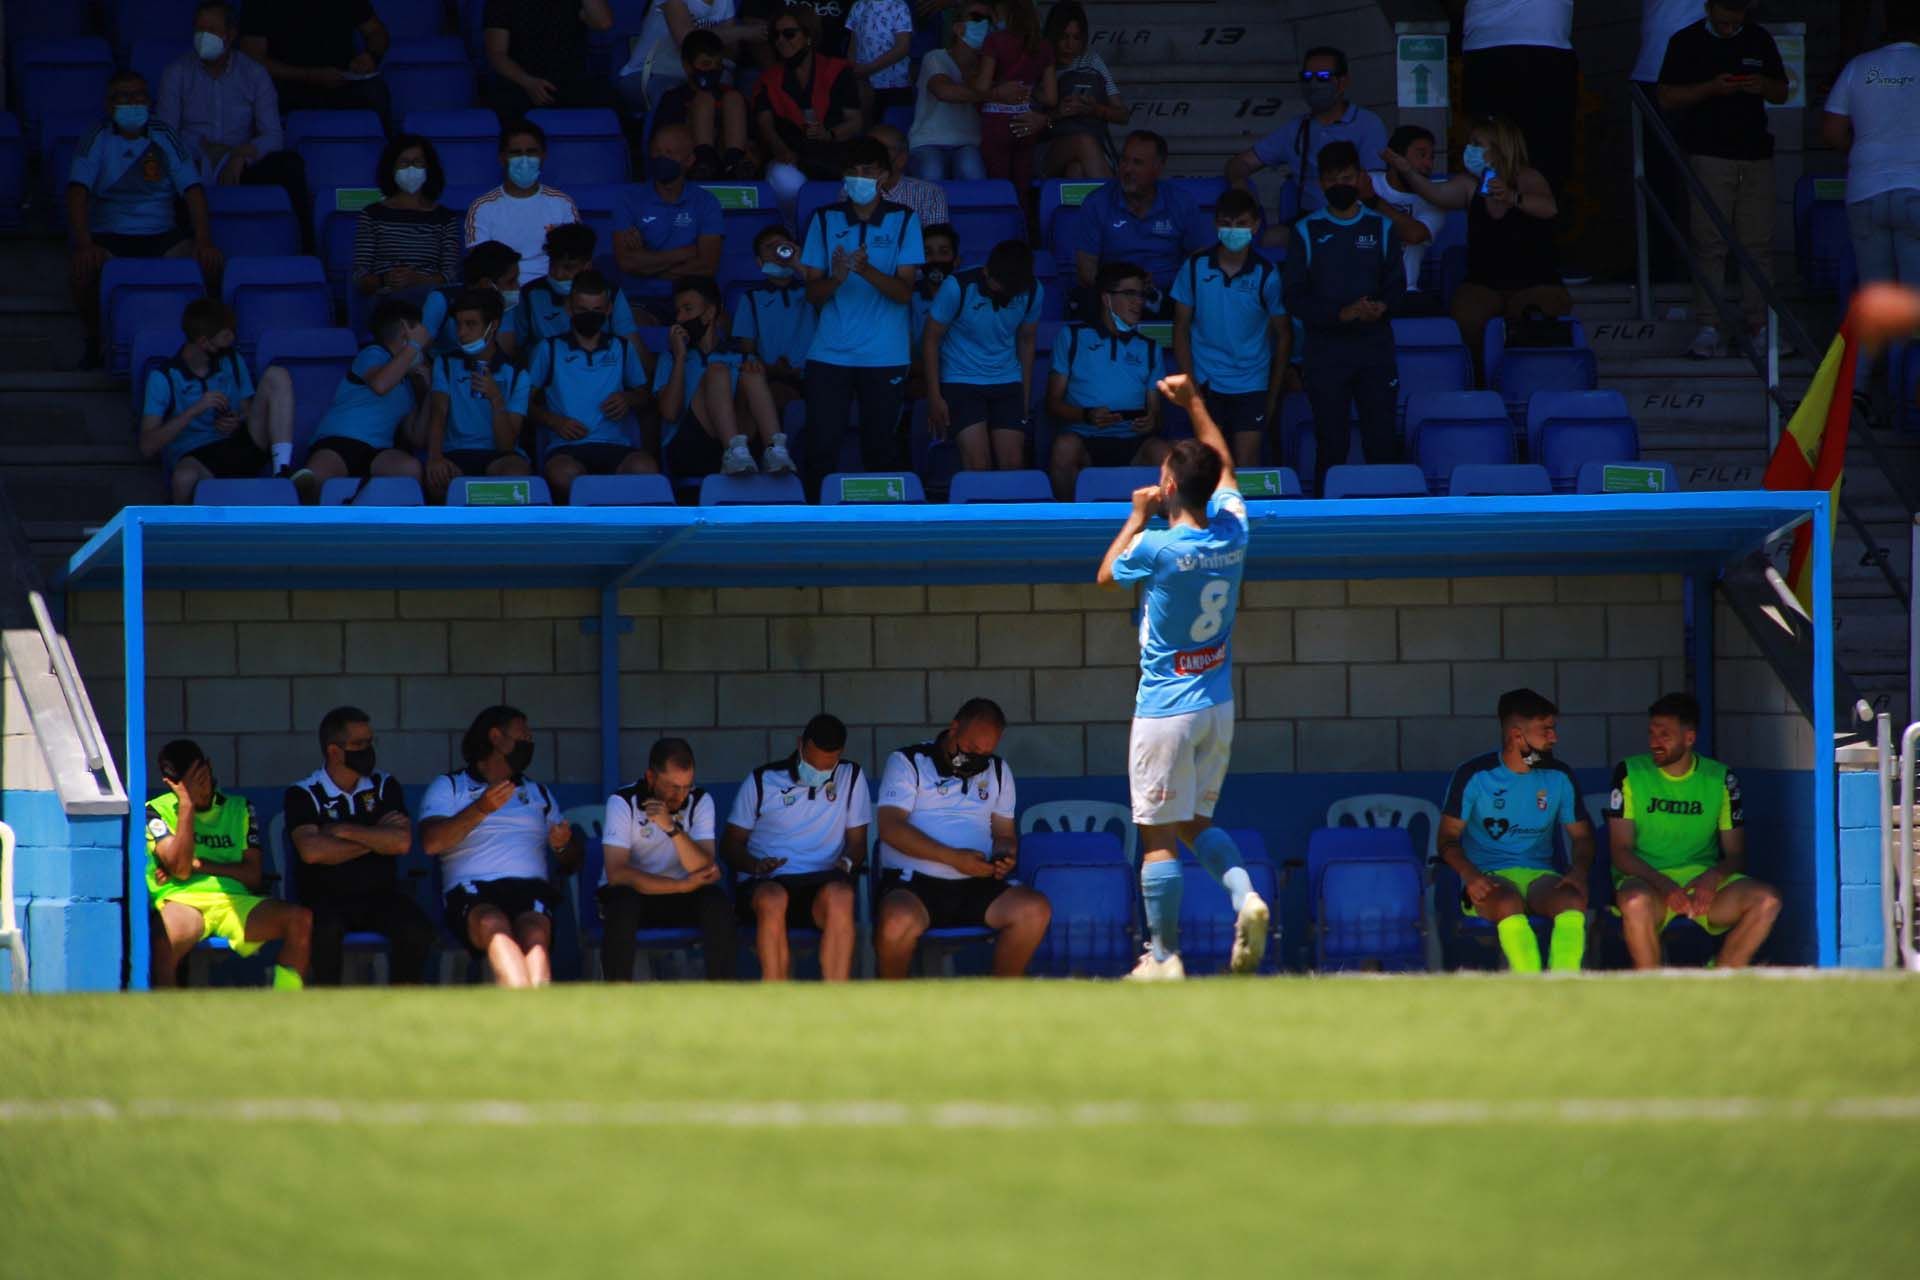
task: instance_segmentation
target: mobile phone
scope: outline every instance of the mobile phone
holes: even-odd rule
[[[1489,195],[1492,182],[1499,180],[1499,174],[1490,164],[1483,172],[1482,181],[1478,193],[1483,196]]]

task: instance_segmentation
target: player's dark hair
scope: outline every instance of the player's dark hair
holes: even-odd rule
[[[681,58],[687,66],[692,66],[696,58],[707,56],[724,59],[726,50],[724,43],[716,33],[707,28],[696,28],[688,33],[680,47]]]
[[[953,716],[954,722],[961,725],[966,725],[984,721],[1003,731],[1007,722],[1003,709],[993,700],[982,697],[975,697],[964,702]]]
[[[1043,35],[1049,42],[1057,44],[1069,26],[1077,23],[1084,33],[1091,34],[1091,27],[1084,6],[1075,0],[1062,0],[1051,7],[1043,26]]]
[[[1648,707],[1649,719],[1672,717],[1684,728],[1698,730],[1701,717],[1700,704],[1692,695],[1684,692],[1672,692],[1662,696]]]
[[[1336,140],[1323,146],[1317,156],[1317,171],[1321,176],[1351,168],[1361,169],[1359,151],[1353,142],[1345,140]]]
[[[1503,693],[1497,703],[1497,716],[1503,726],[1516,721],[1531,721],[1549,717],[1556,717],[1559,713],[1557,706],[1543,695],[1529,688],[1520,688]]]
[[[323,716],[318,726],[318,740],[324,754],[326,747],[343,743],[347,736],[347,727],[359,723],[370,723],[371,719],[367,712],[355,706],[346,705],[333,708]]]
[[[874,166],[884,171],[891,169],[891,155],[883,142],[870,136],[852,139],[845,145],[843,169],[849,171],[858,166]]]
[[[1430,144],[1436,144],[1435,135],[1429,130],[1421,126],[1412,124],[1402,124],[1390,135],[1387,146],[1390,151],[1404,156],[1408,148],[1417,142],[1424,141]]]
[[[785,227],[776,223],[762,228],[754,237],[752,246],[757,256],[765,244],[775,239],[784,239],[792,242],[794,238]]]
[[[482,288],[467,288],[455,294],[449,307],[449,314],[456,318],[461,312],[478,312],[485,323],[499,325],[504,315],[504,305],[500,294],[497,290]]]
[[[179,782],[194,765],[208,759],[201,747],[192,739],[181,738],[172,740],[163,745],[157,755],[157,762],[162,778]]]
[[[1124,140],[1123,147],[1138,140],[1147,142],[1153,146],[1159,160],[1164,162],[1168,155],[1168,146],[1166,138],[1155,130],[1137,129],[1130,132]]]
[[[664,737],[657,740],[650,749],[648,759],[648,771],[658,772],[668,768],[692,770],[695,766],[695,758],[690,744],[686,739],[677,737]]]
[[[806,36],[810,48],[818,45],[820,31],[819,14],[810,4],[789,3],[778,14],[776,20],[783,18],[793,21]],[[769,34],[772,27],[776,23],[769,23]]]
[[[375,340],[383,345],[389,345],[409,327],[422,323],[422,314],[419,306],[404,298],[390,298],[376,306],[369,323],[369,329]]]
[[[1316,46],[1307,50],[1302,58],[1301,65],[1303,72],[1307,69],[1308,64],[1319,56],[1333,59],[1335,75],[1344,77],[1349,74],[1349,64],[1347,56],[1342,49],[1331,46]]]
[[[464,285],[475,286],[484,281],[496,281],[521,260],[519,252],[503,242],[490,240],[475,244],[468,251],[461,266],[461,280]]]
[[[234,28],[234,6],[231,0],[201,0],[196,6],[194,15],[196,22],[202,14],[217,11],[221,13],[225,27],[230,31]]]
[[[805,727],[802,737],[805,742],[823,751],[836,752],[844,750],[847,739],[847,729],[843,722],[832,714],[822,713],[812,718]]]
[[[1196,440],[1190,438],[1178,441],[1169,452],[1165,465],[1172,477],[1181,507],[1192,512],[1204,512],[1219,484],[1223,468],[1221,458],[1213,449]]]
[[[463,735],[461,746],[462,759],[470,766],[476,765],[496,752],[489,735],[496,730],[504,730],[516,721],[523,721],[526,717],[522,711],[508,705],[493,705],[478,714]]]
[[[701,275],[682,277],[673,283],[672,296],[677,297],[683,293],[695,293],[705,302],[717,308],[722,305],[722,293],[714,277]]]
[[[592,262],[597,244],[597,234],[592,227],[584,223],[564,223],[549,228],[545,236],[544,245],[550,260],[561,260],[571,262]]]
[[[516,137],[524,136],[531,137],[544,153],[547,147],[547,135],[541,126],[527,119],[516,119],[506,124],[502,130],[499,141],[499,150],[504,153]]]
[[[951,223],[936,223],[925,227],[922,232],[923,246],[926,240],[938,238],[943,238],[950,242],[957,258],[960,247],[960,238],[956,229]]]
[[[611,283],[603,273],[593,268],[587,268],[574,277],[570,298],[577,299],[583,296],[598,297],[611,297],[613,290]]]
[[[1259,203],[1250,192],[1237,188],[1229,188],[1220,198],[1215,208],[1216,221],[1241,216],[1250,216],[1259,218],[1261,212]]]
[[[989,255],[986,265],[987,272],[1007,293],[1009,297],[1020,297],[1032,291],[1035,282],[1033,253],[1031,247],[1022,240],[1006,240],[995,246]]]
[[[128,69],[116,72],[110,78],[106,85],[109,96],[116,90],[128,85],[137,84],[151,91],[151,87],[146,79],[140,72]]]
[[[187,304],[183,311],[181,324],[184,335],[189,342],[205,340],[221,332],[233,329],[236,323],[232,310],[216,298],[198,298]]]
[[[1100,265],[1095,282],[1096,291],[1103,295],[1112,292],[1129,280],[1151,280],[1150,273],[1134,263],[1122,261],[1118,262],[1105,262]]]

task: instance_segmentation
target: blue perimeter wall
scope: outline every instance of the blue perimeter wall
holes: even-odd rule
[[[35,991],[114,991],[121,987],[125,890],[124,818],[120,816],[67,816],[54,792],[11,790],[0,794],[0,817],[16,834],[15,896],[30,963],[30,981]]]
[[[1882,796],[1878,771],[1847,771],[1838,774],[1838,838],[1840,913],[1840,965],[1845,968],[1880,968],[1886,930],[1881,908],[1882,859],[1881,822],[1891,797]]]

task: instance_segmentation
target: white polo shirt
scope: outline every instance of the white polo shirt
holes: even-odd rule
[[[842,759],[824,786],[813,788],[802,785],[796,775],[797,757],[757,767],[738,787],[727,822],[749,831],[748,852],[754,859],[778,857],[788,859],[775,875],[804,875],[838,868],[846,846],[846,832],[871,822],[871,801],[864,774],[857,763]]]
[[[880,785],[879,806],[906,810],[914,827],[928,837],[950,847],[988,855],[992,849],[992,822],[995,817],[1011,819],[1015,812],[1015,782],[1011,771],[997,755],[989,757],[987,769],[964,780],[943,767],[930,740],[895,752],[887,760]],[[954,880],[969,878],[961,871],[945,864],[910,857],[883,841],[879,845],[880,866],[908,874]]]
[[[1464,52],[1507,46],[1531,46],[1570,50],[1574,0],[1468,0],[1464,16],[1462,48]]]
[[[549,790],[542,784],[523,777],[505,806],[483,818],[454,851],[441,856],[443,882],[445,889],[470,888],[479,882],[518,878],[546,880],[548,828],[562,819],[562,811]],[[457,817],[492,785],[465,770],[442,775],[427,787],[420,809],[421,820]]]
[[[647,817],[643,806],[649,794],[643,780],[615,792],[606,803],[602,838],[603,852],[612,858],[615,850],[627,850],[627,866],[642,873],[677,880],[688,875],[669,836]],[[715,808],[711,795],[698,787],[691,789],[680,810],[671,815],[697,843],[715,839]],[[599,884],[609,883],[604,864]]]
[[[1861,203],[1885,192],[1920,189],[1920,132],[1911,124],[1920,112],[1920,45],[1902,40],[1862,54],[1847,63],[1837,78],[1824,111],[1850,119],[1855,139],[1849,157],[1846,198],[1849,203]]]

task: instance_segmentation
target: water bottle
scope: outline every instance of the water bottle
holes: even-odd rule
[[[480,359],[473,362],[469,383],[470,393],[474,399],[486,399],[484,393],[478,386],[479,380],[486,378],[490,371],[490,363],[484,359]]]

